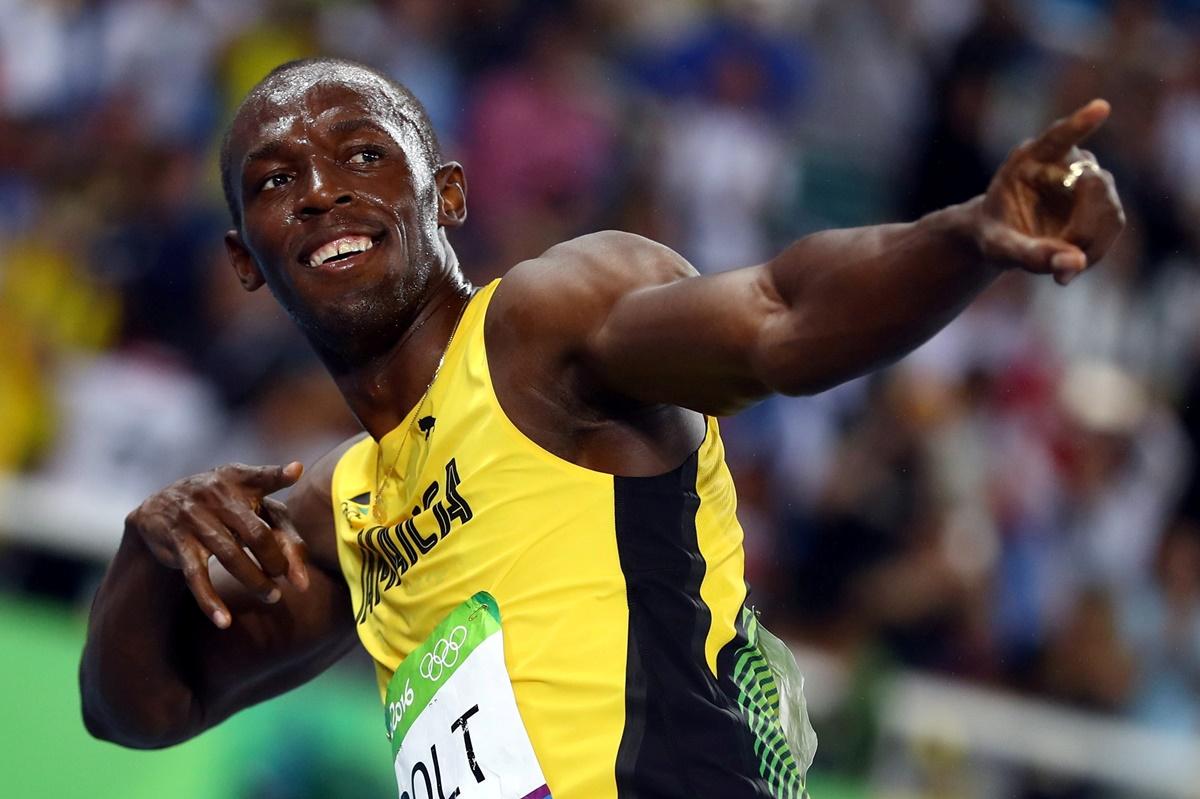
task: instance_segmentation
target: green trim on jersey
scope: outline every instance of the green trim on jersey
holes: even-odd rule
[[[780,684],[801,688],[803,680],[789,650],[761,626],[752,610],[743,609],[743,622],[748,643],[736,652],[732,677],[738,689],[738,704],[754,736],[753,748],[758,760],[759,771],[776,799],[803,799],[807,797],[805,775],[815,749],[815,736],[808,721],[802,693],[796,692],[799,698],[789,703],[789,691],[781,698]]]

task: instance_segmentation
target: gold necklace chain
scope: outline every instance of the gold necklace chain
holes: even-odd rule
[[[472,289],[460,309],[446,344],[442,351],[435,369],[414,410],[408,432],[411,436],[411,424],[419,424],[422,411],[431,393],[432,386],[438,377],[454,340],[466,311],[476,292]],[[396,455],[386,470],[382,468],[384,454],[382,445],[379,449],[376,468],[376,487],[374,495],[374,515],[378,521],[383,522],[384,512],[382,500],[384,491],[390,482],[396,466],[407,449],[408,437],[400,442]]]

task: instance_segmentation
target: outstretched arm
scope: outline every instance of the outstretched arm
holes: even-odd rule
[[[1103,256],[1125,225],[1112,178],[1077,146],[1103,123],[1110,112],[1107,102],[1096,101],[1050,127],[1038,138],[1014,150],[983,197],[932,214],[914,223],[825,232],[804,238],[765,265],[697,278],[684,261],[666,248],[623,234],[606,234],[556,247],[521,271],[537,277],[523,282],[559,309],[553,314],[557,328],[573,331],[579,344],[576,360],[600,392],[626,396],[642,402],[674,404],[713,414],[730,413],[771,393],[803,394],[820,391],[901,357],[945,325],[1002,271],[1015,268],[1052,275],[1063,285]]]
[[[299,463],[283,467],[226,466],[180,481],[149,498],[128,517],[123,542],[94,600],[80,672],[83,718],[94,736],[135,748],[158,748],[189,739],[243,708],[295,687],[324,670],[353,647],[354,627],[348,590],[336,568],[329,484],[338,450],[321,461],[295,485],[286,505],[267,496],[300,478]],[[227,581],[209,578],[210,554],[225,566]]]

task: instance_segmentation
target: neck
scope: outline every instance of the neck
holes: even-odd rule
[[[350,408],[367,432],[377,441],[400,424],[416,404],[421,401],[430,385],[473,290],[459,269],[451,250],[451,258],[447,269],[439,270],[409,316],[410,322],[391,348],[348,369],[331,369],[334,379]]]

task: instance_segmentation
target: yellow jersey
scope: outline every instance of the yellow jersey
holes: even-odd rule
[[[360,640],[375,662],[382,695],[399,664],[459,605],[480,591],[495,597],[502,619],[504,658],[519,713],[551,793],[557,799],[607,799],[611,797],[800,797],[804,778],[778,729],[778,694],[753,642],[754,618],[745,609],[743,535],[735,515],[735,494],[715,419],[709,419],[703,444],[678,469],[655,477],[622,477],[590,470],[552,455],[525,436],[508,418],[494,392],[484,340],[484,320],[498,280],[476,293],[465,310],[424,399],[380,442],[367,437],[347,450],[337,465],[331,482],[340,564],[351,591]]]

